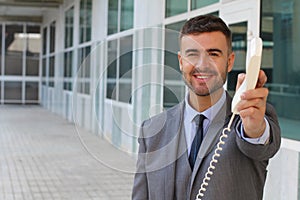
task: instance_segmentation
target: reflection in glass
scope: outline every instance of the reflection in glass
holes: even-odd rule
[[[73,73],[72,72],[72,68],[73,52],[71,51],[69,51],[64,53],[64,89],[67,90],[72,90],[72,84],[70,78],[71,78]]]
[[[107,64],[107,77],[110,78],[116,78],[117,72],[117,40],[111,40],[113,41],[108,41],[107,56],[108,59]]]
[[[6,25],[5,30],[5,50],[6,54],[5,59],[5,75],[22,75],[22,63],[23,51],[25,50],[26,38],[24,37],[23,30],[23,25]]]
[[[300,13],[300,5],[298,0],[262,0],[262,25],[261,34],[263,41],[263,55],[262,66],[268,77],[268,82],[269,94],[268,101],[275,106],[279,118],[283,136],[289,138],[300,140],[299,130],[300,126],[300,107],[296,106],[300,101],[300,58],[299,54],[300,50],[300,31],[299,27]]]
[[[55,50],[55,41],[56,37],[55,33],[56,29],[56,23],[54,20],[50,25],[50,39],[49,37],[50,41],[50,53],[53,53]]]
[[[73,37],[74,21],[74,7],[71,7],[70,9],[66,11],[65,16],[65,38],[64,36],[65,42],[65,48],[67,48],[73,46]]]
[[[2,26],[0,23],[0,76],[2,73],[2,58],[3,60],[2,55],[2,47],[3,49],[2,44]],[[1,92],[0,94],[1,96]]]
[[[78,92],[88,94],[90,93],[89,87],[90,89],[90,63],[91,60],[90,55],[91,48],[89,45],[88,47],[84,47],[79,49],[78,52],[78,58],[79,56],[78,62],[78,66],[77,75],[78,79],[77,86]]]
[[[131,73],[132,65],[132,51],[133,47],[132,40],[132,36],[128,36],[120,39],[120,62],[119,77],[122,78],[131,78],[132,76],[132,71]],[[125,75],[126,77],[123,76]]]
[[[42,35],[43,33],[43,54],[44,56],[47,52],[47,27],[43,28]]]
[[[115,33],[119,32],[118,31],[118,0],[109,0],[108,15],[108,35]]]
[[[120,81],[119,88],[119,101],[130,104],[131,102],[131,82],[127,83],[121,83]]]
[[[26,75],[31,76],[39,76],[39,57],[41,49],[41,42],[40,27],[38,26],[27,26],[26,37],[27,42],[26,51]]]
[[[92,0],[81,0],[80,3],[80,20],[79,24],[80,32],[79,30],[80,37],[79,35],[80,40],[80,44],[81,43],[87,42],[91,40],[91,36],[92,20]]]
[[[107,84],[106,92],[106,96],[109,100],[110,99],[116,100],[116,91],[117,93],[116,89],[117,90],[116,86],[116,82],[114,81],[108,81]]]
[[[177,53],[180,50],[178,42],[179,32],[185,21],[179,21],[179,22],[167,25],[166,24],[165,41],[165,50],[164,65],[166,66],[164,70],[164,84],[163,105],[165,108],[170,107],[176,104],[181,100],[184,98],[184,94],[182,92],[185,88],[183,82],[181,78],[181,74],[179,66],[178,58]],[[169,89],[172,88],[172,90]]]
[[[237,81],[237,77],[239,73],[245,73],[246,65],[246,61],[247,41],[247,22],[242,22],[238,23],[229,25],[230,30],[231,28],[232,34],[232,49],[235,54],[235,59],[234,66],[231,72],[228,73],[227,84],[227,89],[231,95],[233,95],[235,91]]]
[[[19,102],[20,104],[22,97],[22,82],[11,82],[8,81],[4,82],[4,102],[9,103],[15,103]]]
[[[181,84],[177,85],[165,84],[164,89],[164,97],[163,95],[164,100],[163,104],[164,108],[169,108],[173,106],[183,100],[185,93],[185,87]]]
[[[164,62],[167,67],[172,69],[174,70],[167,70],[164,74],[164,78],[169,80],[181,80],[181,76],[177,76],[180,75],[180,70],[179,65],[177,52],[180,50],[178,41],[179,33],[179,32],[185,21],[181,21],[172,24],[166,25],[165,40],[165,55]]]
[[[122,0],[121,3],[121,16],[120,18],[121,22],[120,27],[120,31],[122,31],[130,29],[133,27],[133,15],[134,1],[132,0]]]
[[[220,1],[218,0],[191,0],[191,8],[192,10],[204,7],[212,4],[217,3]]]
[[[25,89],[25,100],[28,101],[37,101],[38,99],[38,82],[26,82]]]
[[[55,56],[51,56],[49,59],[49,85],[50,87],[54,87],[54,82],[55,66]]]
[[[79,49],[78,52],[78,66],[77,70],[80,70],[80,74],[79,75],[80,77],[84,77],[89,78],[90,76],[90,59],[91,61],[90,54],[91,48],[89,45],[88,47],[84,47]]]
[[[46,62],[46,58],[43,58],[42,61],[42,85],[47,85],[46,81],[47,69]]]
[[[187,12],[187,4],[188,6],[187,0],[168,0],[164,1],[166,2],[165,8],[166,7],[165,13],[165,17],[169,17],[182,13]]]

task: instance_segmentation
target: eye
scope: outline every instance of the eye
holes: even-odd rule
[[[189,53],[185,56],[190,57],[198,57],[200,55],[197,53]]]
[[[214,57],[219,57],[220,55],[220,53],[218,52],[209,52],[209,56]]]

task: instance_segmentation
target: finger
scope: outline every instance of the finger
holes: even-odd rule
[[[248,100],[244,100],[240,101],[238,105],[237,104],[237,108],[239,112],[249,110],[248,113],[253,114],[252,111],[255,111],[252,109],[264,110],[266,106],[266,101],[264,99],[260,98],[255,98],[257,99]]]
[[[252,90],[248,90],[243,93],[242,92],[241,99],[244,100],[249,100],[253,99],[258,98],[266,99],[268,95],[269,91],[267,88],[266,88],[260,87],[262,88],[257,88]]]
[[[267,77],[264,71],[262,70],[260,70],[257,83],[256,88],[259,88],[264,86],[267,81]]]
[[[252,119],[253,115],[254,117],[257,109],[257,108],[252,107],[248,107],[250,108],[243,109],[239,111],[239,114],[242,118],[251,117]]]
[[[238,73],[237,86],[236,84],[236,89],[237,91],[245,79],[246,74],[244,73],[240,73],[239,75]]]

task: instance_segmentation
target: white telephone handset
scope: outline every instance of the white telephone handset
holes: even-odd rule
[[[246,67],[246,75],[245,79],[239,89],[237,90],[232,102],[232,111],[234,114],[238,114],[238,110],[237,112],[236,106],[239,102],[241,99],[240,97],[243,92],[250,89],[254,89],[257,83],[257,81],[260,69],[261,62],[262,48],[262,42],[261,38],[257,37],[256,37],[251,40],[250,45],[250,59],[247,66]]]
[[[226,131],[230,132],[232,123],[235,116],[236,115],[240,113],[237,110],[236,105],[240,102],[241,98],[240,97],[243,92],[250,89],[254,89],[256,86],[260,69],[262,52],[262,42],[261,38],[257,37],[256,37],[251,40],[250,45],[250,50],[249,54],[250,58],[247,66],[246,67],[246,75],[245,79],[242,84],[236,92],[232,102],[232,113],[233,113],[232,117],[231,117],[227,127],[223,129],[222,134],[219,139],[218,143],[211,161],[210,160],[210,165],[208,168],[200,188],[196,197],[196,200],[200,200],[204,196],[204,192],[205,192],[212,175],[213,175],[213,170],[215,169],[215,165],[218,161],[217,158],[220,157],[220,154],[222,150],[222,145],[226,144],[223,140],[223,139],[228,137]]]

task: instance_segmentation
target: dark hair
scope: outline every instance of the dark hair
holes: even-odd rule
[[[232,34],[230,30],[223,20],[220,18],[216,16],[212,15],[201,15],[190,19],[186,22],[185,23],[181,29],[179,38],[181,42],[181,40],[184,35],[195,34],[199,34],[207,32],[213,32],[218,31],[222,32],[225,36],[228,44],[229,52],[233,51],[232,50],[232,43],[231,45],[232,39]]]

